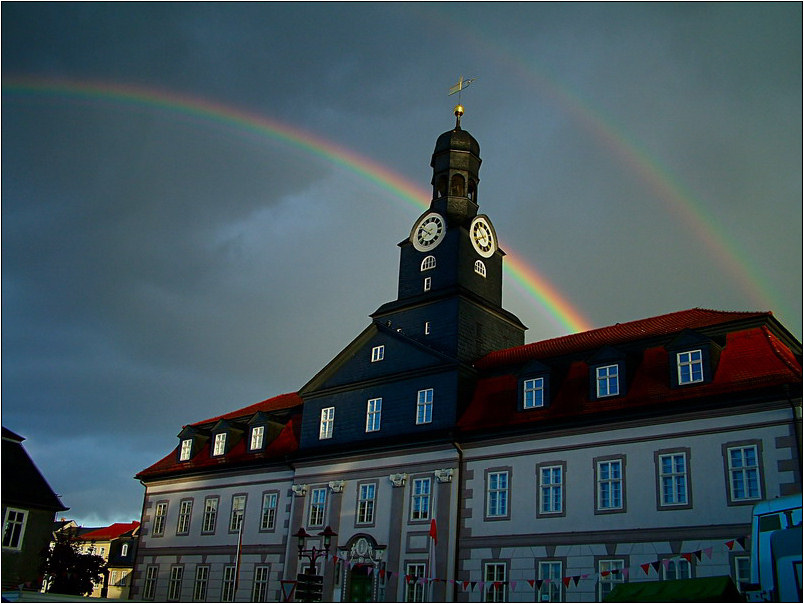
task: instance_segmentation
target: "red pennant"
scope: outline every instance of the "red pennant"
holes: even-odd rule
[[[729,540],[731,541],[727,541],[725,544],[730,551],[733,549],[735,542],[734,540]]]
[[[535,584],[535,580],[527,580],[528,584],[532,587],[530,588],[534,588]]]
[[[571,580],[571,577],[565,577],[562,579],[563,585],[564,583],[565,588],[568,588]]]
[[[644,563],[646,564],[642,564],[641,567],[644,573],[648,576],[649,572],[651,564],[649,563]]]
[[[692,558],[694,554],[692,553],[682,553],[681,556],[689,562],[692,563]]]

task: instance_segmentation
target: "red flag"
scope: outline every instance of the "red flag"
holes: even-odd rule
[[[432,518],[431,521],[430,526],[429,535],[433,540],[434,545],[437,545],[437,531],[436,522],[435,518]]]

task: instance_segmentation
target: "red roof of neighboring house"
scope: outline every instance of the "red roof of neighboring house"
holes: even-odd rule
[[[160,475],[226,466],[236,463],[244,463],[275,459],[295,452],[298,448],[301,423],[301,413],[294,413],[275,439],[266,445],[262,450],[254,452],[247,450],[247,438],[242,438],[223,456],[211,456],[210,443],[208,443],[188,461],[178,461],[178,445],[172,452],[156,463],[138,473],[137,478],[155,477]],[[191,424],[196,427],[207,424],[211,424],[223,419],[247,419],[259,412],[272,412],[290,410],[302,404],[302,399],[295,393],[289,393],[272,398],[226,414]]]
[[[85,541],[103,541],[112,540],[132,531],[141,525],[137,520],[129,523],[115,523],[109,526],[97,529],[80,535],[79,539]]]
[[[585,361],[575,361],[571,363],[566,374],[560,382],[549,384],[555,394],[544,408],[523,411],[518,410],[518,374],[512,373],[480,379],[471,402],[458,424],[462,431],[527,424],[609,411],[638,408],[753,390],[758,388],[792,384],[800,386],[802,377],[801,366],[796,357],[766,326],[729,332],[713,378],[709,383],[674,388],[670,386],[667,349],[660,345],[645,349],[634,375],[623,396],[597,400],[589,400],[589,367]],[[532,358],[523,353],[524,346],[508,357],[521,364]],[[560,354],[566,351],[566,347],[554,347]],[[542,353],[535,345],[536,353]]]
[[[593,351],[603,346],[614,346],[631,341],[652,337],[673,334],[689,328],[693,330],[748,318],[771,317],[771,312],[731,312],[694,308],[691,309],[610,326],[533,343],[517,347],[494,351],[477,361],[474,365],[479,369],[484,370],[530,360],[565,355],[587,350]]]

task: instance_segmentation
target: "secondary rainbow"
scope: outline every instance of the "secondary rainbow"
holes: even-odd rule
[[[413,184],[387,168],[344,147],[300,129],[236,107],[159,89],[105,82],[63,80],[23,77],[3,79],[3,95],[44,95],[67,99],[143,107],[169,112],[187,119],[213,123],[243,133],[255,134],[289,145],[339,166],[364,178],[420,211],[428,207],[430,192]],[[571,332],[591,330],[591,323],[545,277],[508,249],[506,271],[525,292],[558,324]]]

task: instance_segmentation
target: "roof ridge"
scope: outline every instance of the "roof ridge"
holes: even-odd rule
[[[802,370],[801,366],[794,363],[785,352],[785,350],[789,351],[773,333],[766,326],[762,326],[761,329],[763,336],[765,337],[775,356],[793,372],[800,377],[802,374]]]

